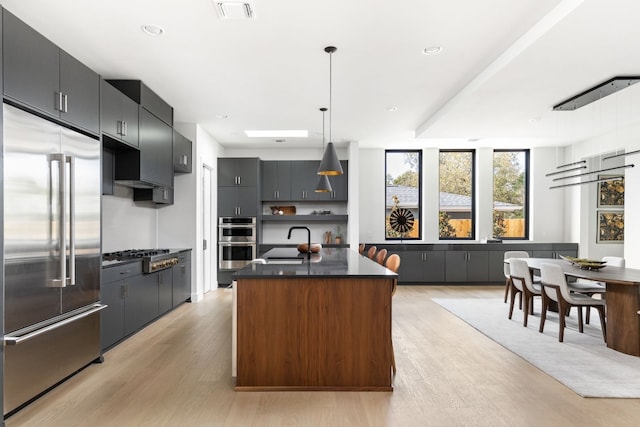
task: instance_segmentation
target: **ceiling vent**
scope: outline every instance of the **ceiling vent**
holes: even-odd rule
[[[213,0],[218,14],[221,19],[254,19],[255,17],[254,7],[250,2],[234,1],[219,1]]]

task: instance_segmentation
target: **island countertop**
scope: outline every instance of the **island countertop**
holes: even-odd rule
[[[357,277],[362,278],[387,278],[392,279],[397,278],[397,274],[353,250],[344,248],[322,248],[319,253],[311,254],[311,258],[307,259],[307,254],[301,254],[294,248],[275,248],[266,252],[262,257],[268,264],[251,264],[234,273],[234,279],[261,278],[276,276],[283,278],[299,278],[303,276],[321,276],[339,278]],[[301,264],[290,264],[286,262],[295,259],[303,260]]]

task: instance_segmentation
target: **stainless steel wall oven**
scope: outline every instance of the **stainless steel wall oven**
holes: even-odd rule
[[[256,256],[256,217],[220,217],[218,227],[218,248],[219,270],[234,270],[242,268],[251,262]]]

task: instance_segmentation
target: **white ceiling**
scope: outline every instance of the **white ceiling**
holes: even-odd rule
[[[562,145],[621,128],[640,119],[640,85],[633,86],[573,112],[552,112],[552,106],[616,75],[640,75],[640,0],[398,0],[393,2],[378,0],[252,0],[256,15],[254,20],[220,20],[212,0],[112,0],[99,2],[83,0],[2,0],[2,5],[106,78],[139,78],[173,106],[176,122],[199,123],[224,146],[319,147],[322,143],[322,116],[318,109],[329,106],[329,57],[323,47],[334,44],[332,138],[338,145],[357,140],[361,147],[413,148],[430,146],[456,148]],[[310,138],[290,138],[278,145],[271,139],[248,139],[242,131],[251,129],[309,129]],[[140,31],[143,24],[163,26],[165,34],[155,38]],[[423,47],[442,45],[442,54],[428,56],[421,54]],[[384,111],[389,107],[397,107],[397,112]]]

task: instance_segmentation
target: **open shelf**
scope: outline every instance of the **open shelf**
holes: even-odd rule
[[[263,215],[262,222],[348,222],[348,215],[330,215],[310,214],[305,215]]]

